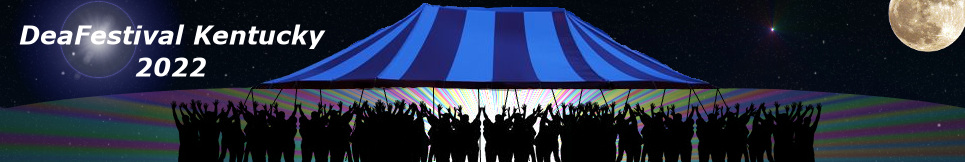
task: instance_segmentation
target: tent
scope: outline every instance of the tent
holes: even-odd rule
[[[348,89],[384,87],[418,87],[514,89],[538,88],[545,89],[621,89],[716,88],[707,82],[686,76],[648,56],[619,44],[600,30],[583,21],[573,14],[561,8],[549,7],[516,7],[494,8],[437,6],[424,4],[402,20],[382,29],[323,60],[289,75],[262,83],[254,88],[283,89]]]

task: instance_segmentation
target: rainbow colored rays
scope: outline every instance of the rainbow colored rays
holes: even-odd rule
[[[245,88],[228,88],[137,93],[72,99],[34,104],[0,110],[0,161],[175,161],[177,157],[178,137],[170,109],[170,102],[197,99],[210,102],[216,99],[238,102],[246,99],[249,90]],[[728,105],[739,103],[743,105],[778,102],[785,103],[801,101],[807,104],[822,103],[825,107],[816,137],[815,146],[817,159],[821,161],[872,161],[944,161],[965,159],[965,109],[941,104],[881,97],[817,92],[763,89],[720,89]],[[446,106],[463,105],[467,113],[476,113],[475,106],[483,106],[492,115],[503,105],[527,104],[531,107],[558,103],[595,102],[666,105],[673,104],[682,112],[688,104],[709,109],[715,104],[726,104],[716,97],[717,90],[697,89],[692,92],[686,89],[652,90],[629,90],[624,89],[601,91],[596,89],[538,90],[484,90],[467,89],[391,88],[383,89],[355,90],[298,90],[297,102],[305,105],[304,110],[315,110],[319,101],[325,104],[357,101],[361,97],[368,101],[385,100],[423,101],[429,104]],[[297,90],[283,90],[253,90],[254,101],[265,103],[277,102],[290,114]]]

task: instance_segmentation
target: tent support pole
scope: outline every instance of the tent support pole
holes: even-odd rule
[[[477,106],[478,108],[482,108],[481,105],[481,96],[480,91],[481,90],[477,89]]]
[[[666,90],[668,89],[663,89],[662,97],[661,98],[660,107],[663,108],[664,106],[664,99],[666,94]]]
[[[606,97],[604,91],[602,89],[598,89],[601,93],[601,95],[604,101],[604,105],[608,105],[609,104],[607,100],[606,101]]]
[[[578,104],[582,104],[582,99],[583,89],[580,89],[579,97],[578,100]]]
[[[629,100],[629,96],[633,89],[628,89],[628,90],[625,100],[625,105],[628,105]]]
[[[557,106],[558,110],[560,107],[558,103],[556,98],[555,91],[554,89],[550,89],[551,90],[551,94],[553,95],[554,104]]]
[[[481,105],[481,94],[479,89],[477,87],[477,106],[478,108],[482,108]],[[482,140],[477,139],[477,147],[478,147],[482,148],[481,141]],[[482,153],[482,149],[478,149],[477,151],[477,155],[481,155]],[[477,159],[478,157],[477,161],[481,161],[482,156],[478,156]],[[479,127],[480,131],[484,129]],[[486,114],[481,114],[484,115],[488,115]],[[477,115],[477,119],[478,121],[478,117]]]
[[[298,85],[297,87],[298,82],[295,82],[295,86],[294,88],[295,92],[294,94],[295,98],[294,96],[293,106],[297,104],[298,98],[298,90],[299,92]]]
[[[505,88],[506,94],[504,98],[504,105],[503,105],[504,107],[507,106],[508,100],[508,96],[509,92],[507,88],[506,90]]]
[[[254,101],[253,91],[253,87],[251,88],[249,88],[249,92],[246,94],[246,98],[245,99],[242,103],[247,103],[247,101],[250,95],[253,101]]]
[[[275,98],[272,103],[273,104],[277,103],[277,100],[280,96],[280,92],[281,94],[284,89],[280,89],[278,93],[277,93]]]
[[[719,88],[715,90],[717,91],[716,92],[717,94],[720,98],[722,102],[725,106],[726,107],[730,106],[726,103],[726,101],[723,97],[721,92],[720,92]],[[715,97],[716,99],[716,96]],[[739,108],[738,109],[739,111]]]
[[[384,86],[383,88],[382,86],[383,95],[385,99],[386,104],[389,104],[389,101],[387,97],[387,93]]]
[[[360,107],[362,104],[362,100],[364,95],[365,89],[363,88],[362,87],[358,103]]]
[[[688,107],[687,105],[688,111],[692,105],[691,102],[691,97],[690,96],[692,95],[688,95],[688,102],[687,100]],[[693,90],[691,89],[690,89],[691,91]]]
[[[714,107],[716,110],[717,106],[717,100],[718,98],[716,94],[714,94],[715,99],[714,102]]]
[[[433,109],[437,108],[435,104],[436,104],[435,99],[435,87],[431,87],[432,93],[431,91],[432,95],[431,93],[432,99],[432,103],[431,107],[435,108]],[[442,112],[437,112],[437,114],[442,114]]]
[[[319,100],[318,102],[319,106],[322,106],[323,102],[323,96],[322,89],[318,89],[319,93]]]
[[[697,95],[695,90],[691,89],[690,90],[695,98],[697,99],[699,105],[704,112],[704,114],[708,114],[707,113],[704,106],[703,105],[700,99],[699,100],[699,96]]]
[[[514,93],[516,98],[517,108],[523,108],[520,106],[520,102],[518,97],[518,93],[516,89],[512,89],[514,90]]]

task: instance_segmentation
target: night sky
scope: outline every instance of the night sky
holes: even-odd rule
[[[246,30],[253,26],[266,30],[292,30],[295,24],[314,30],[327,30],[321,41],[314,51],[305,46],[257,45],[235,46],[196,46],[185,43],[179,46],[138,46],[136,57],[204,57],[208,63],[204,70],[205,78],[133,78],[143,65],[134,61],[117,76],[101,79],[78,77],[66,64],[57,46],[34,45],[18,46],[22,25],[29,24],[50,29],[59,28],[69,11],[84,2],[47,0],[22,2],[18,1],[0,1],[1,38],[0,53],[0,106],[5,107],[68,98],[152,91],[238,87],[246,87],[289,74],[324,58],[403,18],[423,3],[450,6],[496,7],[525,6],[556,7],[564,8],[607,33],[618,42],[652,57],[686,75],[703,80],[722,88],[786,89],[880,96],[918,100],[965,107],[965,88],[961,88],[965,70],[955,64],[965,58],[965,45],[959,42],[937,52],[918,52],[902,44],[891,30],[887,14],[888,1],[807,0],[803,1],[652,1],[646,0],[624,1],[535,1],[525,2],[516,0],[484,1],[407,1],[391,0],[369,1],[338,0],[322,1],[213,1],[209,0],[171,1],[109,1],[127,10],[134,22],[152,29],[176,29],[177,24],[186,24],[184,42],[191,42],[196,25],[215,25],[216,30]]]

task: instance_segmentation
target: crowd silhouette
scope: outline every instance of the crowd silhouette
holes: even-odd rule
[[[692,161],[694,135],[697,140],[697,157],[701,161],[814,161],[813,140],[823,106],[797,103],[782,106],[776,103],[769,109],[763,104],[746,106],[715,106],[707,111],[694,105],[676,113],[676,106],[646,106],[624,104],[618,111],[615,104],[598,104],[592,103],[537,106],[531,109],[524,105],[517,107],[502,107],[492,119],[485,108],[480,107],[472,117],[464,112],[462,107],[428,107],[425,103],[385,102],[325,105],[320,103],[315,111],[306,113],[301,104],[294,104],[292,115],[279,110],[278,104],[262,104],[252,102],[250,107],[242,101],[236,104],[229,101],[223,108],[217,100],[209,104],[193,100],[188,103],[170,103],[179,134],[179,161],[291,161],[295,160],[296,134],[301,136],[300,148],[302,161],[339,161],[478,162],[484,155],[486,162],[617,161]]]

